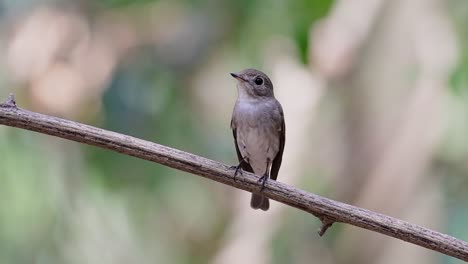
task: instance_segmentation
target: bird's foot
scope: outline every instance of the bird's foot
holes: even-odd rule
[[[242,173],[241,164],[240,164],[236,166],[231,166],[230,169],[235,169],[234,176],[234,181],[236,181],[236,177],[238,174],[242,175]]]
[[[265,187],[265,183],[266,183],[268,179],[268,175],[266,174],[265,174],[259,178],[258,183],[262,182],[260,183],[262,183],[262,187],[261,187],[260,191],[263,191]]]

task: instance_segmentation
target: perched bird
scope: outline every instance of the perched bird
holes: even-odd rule
[[[285,141],[285,127],[284,116],[281,104],[274,98],[273,84],[266,74],[256,69],[247,69],[240,72],[231,74],[237,81],[238,97],[233,111],[231,123],[239,164],[236,168],[235,177],[240,169],[254,173],[260,176],[259,182],[262,182],[262,191],[265,183],[270,178],[276,181],[281,164]],[[265,211],[269,209],[269,199],[261,195],[253,193],[251,200],[251,207],[255,209],[261,209]]]

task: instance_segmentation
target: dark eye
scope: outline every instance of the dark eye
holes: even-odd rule
[[[261,77],[257,77],[254,81],[256,85],[262,85],[264,81],[263,80]]]

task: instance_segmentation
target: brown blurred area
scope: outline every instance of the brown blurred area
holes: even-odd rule
[[[465,26],[468,21],[468,2],[461,0],[418,0],[254,1],[194,1],[136,0],[64,1],[0,0],[0,97],[14,91],[21,107],[90,124],[185,150],[229,164],[237,163],[229,123],[236,94],[235,84],[228,73],[253,66],[264,71],[273,79],[276,96],[284,108],[287,129],[286,146],[279,180],[334,199],[403,219],[468,241],[468,106],[468,33]],[[335,224],[322,239],[317,234],[320,220],[276,202],[267,213],[250,209],[247,193],[160,166],[75,143],[6,127],[0,128],[0,242],[0,263],[340,263],[462,263],[432,251],[351,226]]]

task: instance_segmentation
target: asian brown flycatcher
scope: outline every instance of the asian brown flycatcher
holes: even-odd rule
[[[285,127],[284,116],[281,104],[274,98],[273,84],[266,74],[258,70],[252,69],[247,69],[240,72],[231,74],[237,81],[238,97],[233,111],[231,123],[239,164],[236,168],[235,176],[240,169],[253,173],[260,176],[259,182],[262,182],[262,191],[265,183],[270,178],[276,181],[281,164],[285,141]],[[260,194],[252,193],[251,203],[251,207],[255,209],[261,209],[265,211],[269,209],[269,199]]]

